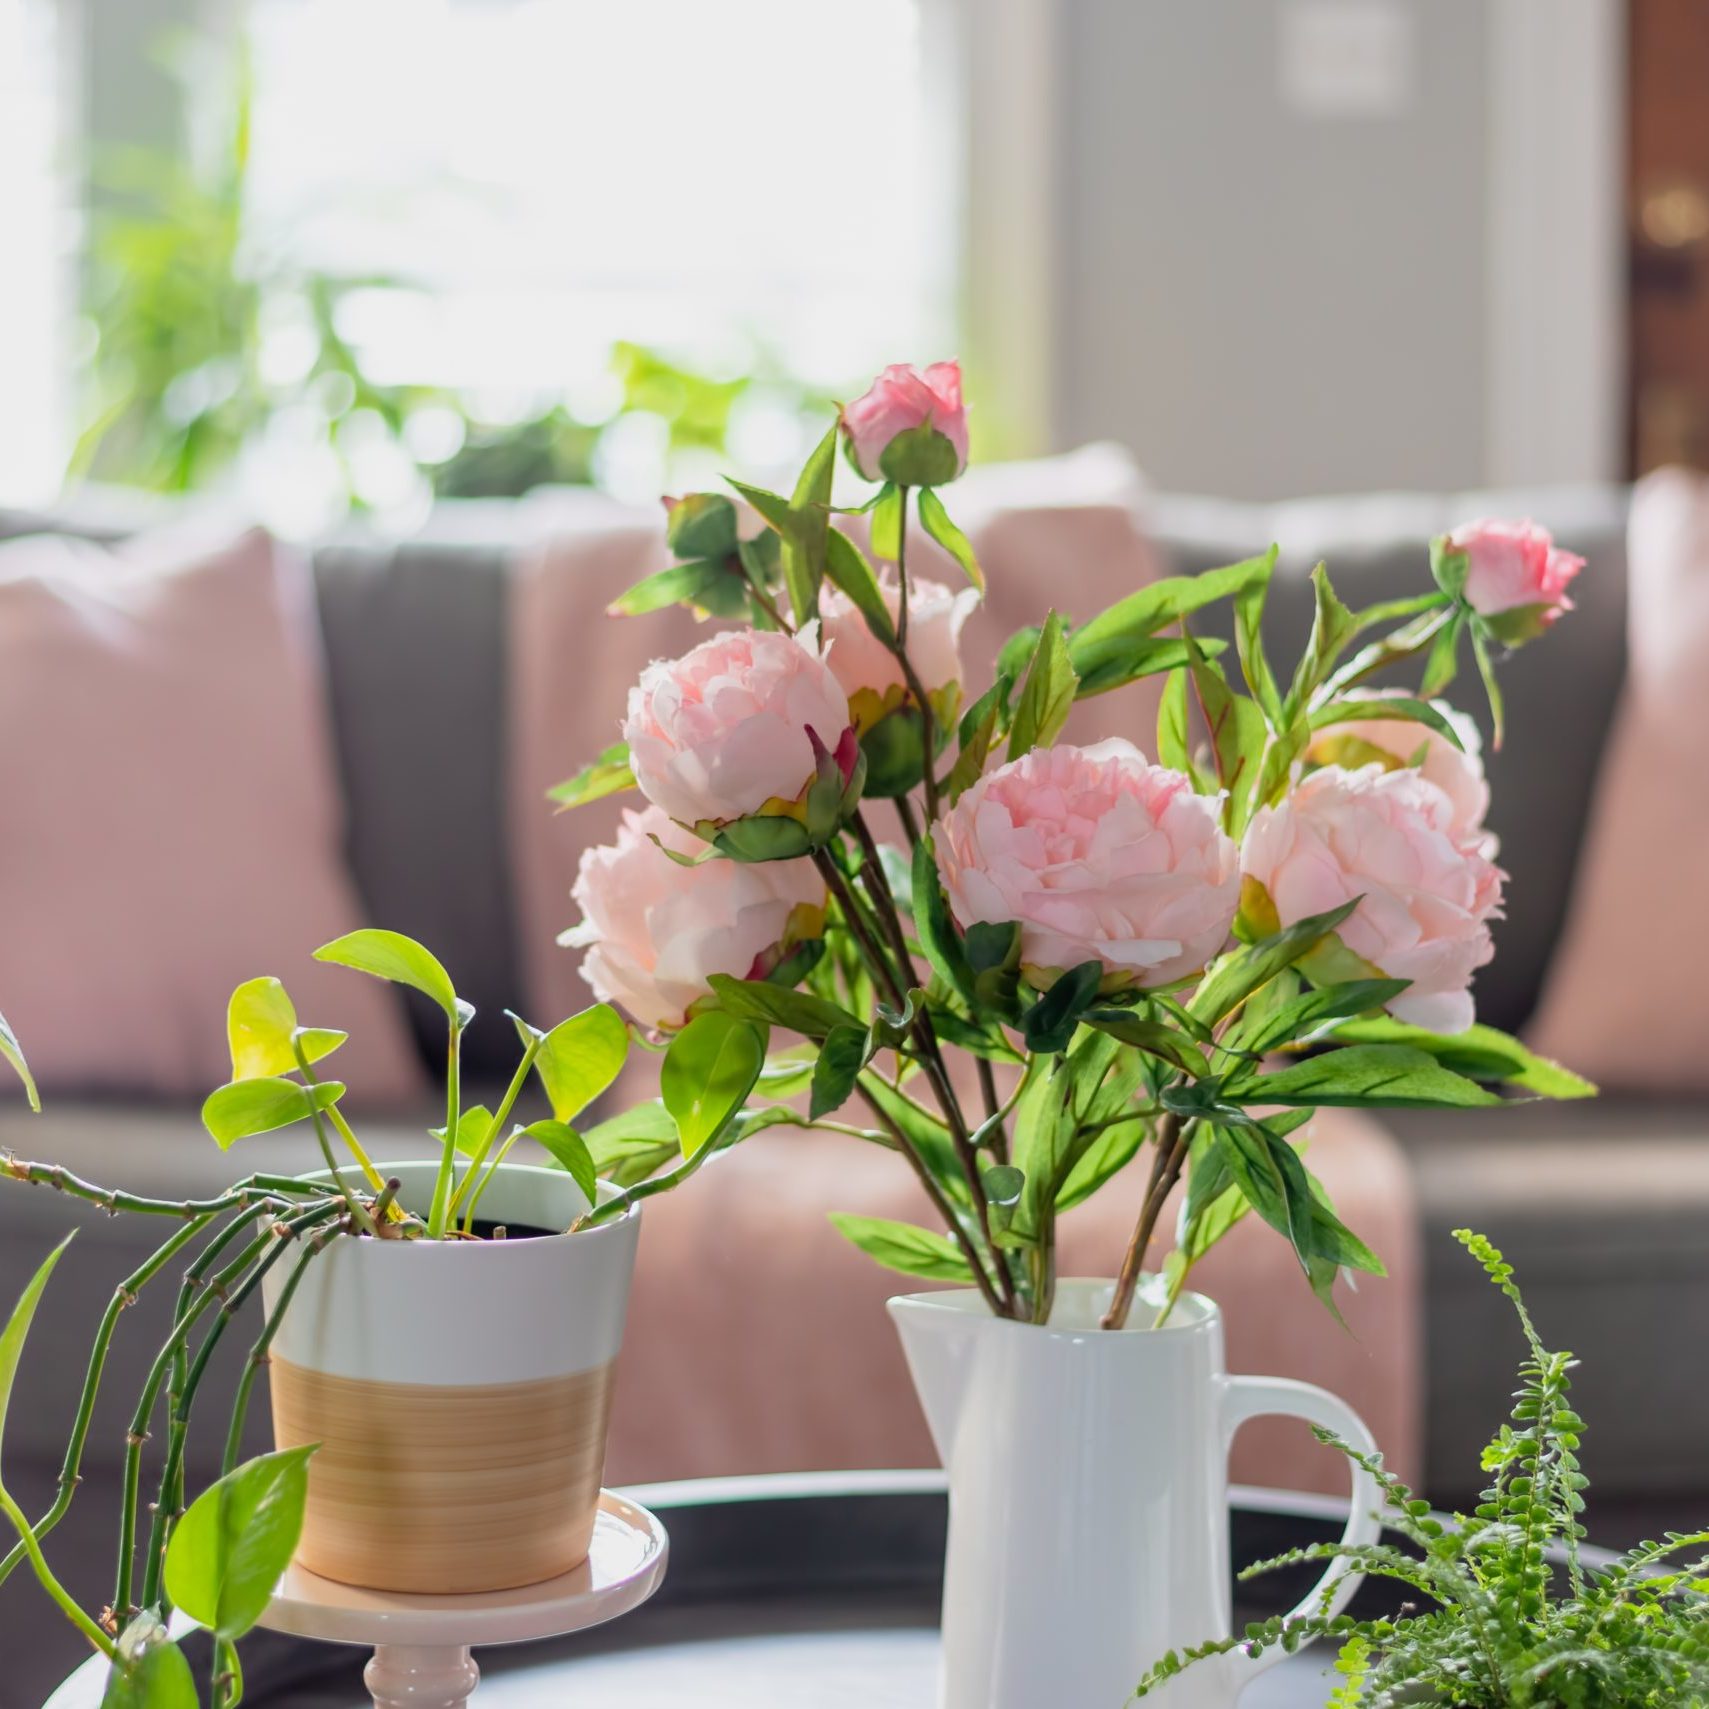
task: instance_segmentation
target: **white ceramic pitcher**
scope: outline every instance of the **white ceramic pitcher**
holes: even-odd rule
[[[990,1316],[976,1290],[947,1290],[895,1298],[889,1302],[936,1445],[949,1475],[950,1510],[944,1598],[941,1709],[1122,1709],[1144,1672],[1167,1650],[1230,1634],[1232,1613],[1226,1464],[1232,1435],[1248,1418],[1283,1413],[1329,1428],[1362,1450],[1375,1451],[1369,1431],[1349,1406],[1327,1391],[1295,1381],[1226,1374],[1220,1311],[1209,1298],[1183,1293],[1165,1328],[1098,1329],[1113,1289],[1107,1281],[1064,1281],[1048,1328]],[[1281,1651],[1254,1660],[1241,1653],[1194,1667],[1152,1698],[1162,1709],[1224,1709]],[[1375,1481],[1356,1469],[1346,1541],[1369,1544],[1379,1535]],[[1338,1611],[1359,1581],[1337,1561],[1298,1611]],[[1150,1321],[1142,1303],[1133,1319]]]

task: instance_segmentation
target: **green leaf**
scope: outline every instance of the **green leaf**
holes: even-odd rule
[[[649,1100],[594,1126],[581,1134],[599,1174],[623,1188],[645,1179],[679,1156],[679,1142],[676,1124],[660,1100]]]
[[[829,1218],[842,1235],[872,1259],[889,1269],[925,1279],[972,1284],[975,1277],[957,1246],[948,1236],[902,1222],[833,1212]]]
[[[457,1152],[472,1157],[481,1154],[490,1138],[493,1118],[492,1111],[483,1105],[474,1105],[460,1112],[455,1139]],[[429,1128],[429,1135],[443,1145],[446,1130],[442,1127]]]
[[[24,1343],[48,1280],[73,1236],[68,1234],[39,1266],[19,1298],[0,1336],[0,1447],[3,1443],[6,1415]]]
[[[571,778],[549,789],[546,796],[562,810],[568,810],[637,787],[630,763],[627,742],[619,742],[606,747],[596,759]]]
[[[1106,693],[1136,680],[1173,670],[1186,664],[1189,656],[1186,642],[1180,636],[1139,639],[1104,657],[1092,674],[1082,677],[1077,689],[1077,698],[1082,700]],[[1199,637],[1198,645],[1205,656],[1214,658],[1226,653],[1228,644],[1219,638]]]
[[[1468,552],[1452,545],[1450,535],[1444,534],[1432,538],[1430,545],[1430,564],[1432,575],[1442,593],[1456,602],[1462,598],[1470,567],[1470,557]]]
[[[826,538],[826,574],[828,579],[847,596],[860,612],[871,632],[885,646],[894,646],[896,638],[895,628],[874,571],[856,543],[840,530],[831,528]]]
[[[925,530],[959,565],[972,583],[983,593],[986,587],[985,579],[970,541],[949,516],[935,489],[928,487],[921,489],[917,498],[920,520]]]
[[[1157,734],[1157,748],[1159,763],[1168,768],[1193,776],[1195,770],[1192,758],[1189,729],[1188,672],[1185,668],[1172,668],[1159,703]]]
[[[101,1709],[198,1709],[199,1700],[190,1666],[160,1620],[148,1611],[134,1617],[119,1636],[116,1655],[101,1702]]]
[[[1443,735],[1455,748],[1463,750],[1463,742],[1452,721],[1432,702],[1410,697],[1364,696],[1335,701],[1312,712],[1309,721],[1314,731],[1342,723],[1376,720],[1394,720],[1420,723]]]
[[[543,1036],[534,1064],[556,1121],[570,1122],[614,1082],[626,1061],[629,1043],[628,1029],[617,1011],[607,1004],[597,1004],[559,1023]]]
[[[1214,962],[1187,1006],[1194,1016],[1209,1025],[1220,1021],[1283,969],[1296,963],[1353,913],[1362,898],[1357,898],[1334,909],[1304,918],[1253,945],[1228,953]]]
[[[1015,712],[1008,748],[1008,759],[1015,760],[1036,746],[1050,746],[1062,730],[1073,707],[1078,678],[1070,659],[1060,618],[1054,610],[1049,615],[1033,653]]]
[[[970,1005],[975,1001],[972,972],[951,919],[935,860],[932,837],[928,832],[914,848],[912,881],[914,922],[921,946],[935,972]]]
[[[39,1113],[41,1106],[38,1089],[26,1062],[17,1038],[4,1016],[0,1014],[0,1058],[8,1063],[23,1083],[31,1109]]]
[[[317,1110],[327,1110],[343,1096],[346,1089],[342,1082],[324,1081],[311,1088],[283,1077],[229,1082],[212,1093],[202,1105],[201,1118],[206,1129],[223,1150],[241,1139],[281,1128],[309,1118]]]
[[[1446,1068],[1428,1052],[1403,1045],[1353,1045],[1328,1051],[1258,1078],[1227,1096],[1241,1103],[1276,1103],[1288,1105],[1373,1107],[1467,1108],[1497,1105],[1503,1100],[1471,1080]]]
[[[227,1026],[233,1081],[278,1076],[296,1072],[298,1064],[293,1042],[301,1043],[304,1055],[311,1064],[329,1055],[348,1039],[347,1033],[331,1029],[298,1028],[295,1008],[280,980],[263,976],[238,985],[229,1000]]]
[[[467,1019],[446,970],[432,954],[413,939],[397,932],[368,928],[349,933],[315,950],[314,959],[354,969],[419,991],[436,1003],[447,1015],[453,1027],[460,1029]]]
[[[1265,575],[1242,588],[1234,597],[1234,607],[1237,647],[1244,677],[1253,696],[1273,729],[1280,729],[1284,723],[1280,694],[1265,652],[1262,636],[1262,619],[1271,577]]]
[[[1314,569],[1311,577],[1314,593],[1314,621],[1307,648],[1296,671],[1281,722],[1290,723],[1295,713],[1305,708],[1319,685],[1330,676],[1341,653],[1359,629],[1359,621],[1334,593],[1325,565],[1320,562]]]
[[[1262,1017],[1260,1023],[1249,1030],[1243,1027],[1236,1042],[1240,1048],[1260,1055],[1305,1035],[1335,1019],[1363,1014],[1383,1007],[1408,988],[1409,980],[1355,980],[1328,985],[1302,994]]]
[[[687,494],[669,506],[666,527],[667,541],[674,556],[680,560],[719,559],[733,554],[738,547],[739,527],[735,505],[722,493],[699,492]]]
[[[1104,971],[1101,961],[1089,960],[1061,973],[1051,986],[1023,1015],[1023,1033],[1029,1050],[1043,1054],[1062,1052],[1068,1048],[1083,1012],[1096,1000]]]
[[[1502,746],[1504,734],[1504,703],[1494,664],[1484,632],[1475,624],[1472,628],[1473,652],[1485,690],[1491,717],[1493,746],[1498,749]]]
[[[1158,1022],[1146,1019],[1128,1009],[1090,1009],[1079,1017],[1084,1024],[1106,1033],[1127,1045],[1157,1058],[1193,1078],[1204,1078],[1210,1074],[1210,1067],[1203,1054],[1192,1042],[1173,1029]]]
[[[1237,839],[1244,828],[1268,731],[1264,716],[1256,703],[1232,690],[1220,666],[1208,658],[1189,634],[1186,639],[1191,678],[1210,739],[1212,757],[1219,785],[1228,793],[1224,808],[1225,827]]]
[[[835,459],[840,424],[834,422],[806,461],[794,491],[790,509],[793,526],[783,534],[783,574],[798,628],[818,618],[818,592],[825,574]]]
[[[723,1011],[737,1019],[765,1025],[778,1025],[814,1038],[824,1038],[837,1027],[860,1027],[857,1018],[838,1004],[808,992],[788,989],[768,981],[749,981],[715,973],[708,979]]]
[[[827,1035],[813,1069],[809,1107],[809,1119],[817,1120],[838,1110],[852,1094],[860,1072],[868,1057],[868,1032],[857,1024],[835,1026]]]
[[[1576,1099],[1596,1096],[1597,1086],[1555,1061],[1531,1051],[1518,1040],[1494,1028],[1478,1023],[1455,1035],[1435,1034],[1384,1015],[1349,1021],[1335,1030],[1335,1039],[1346,1043],[1397,1044],[1429,1053],[1444,1066],[1477,1081],[1507,1084],[1550,1099]]]
[[[1436,633],[1428,655],[1420,686],[1420,696],[1427,699],[1440,695],[1454,680],[1458,667],[1457,654],[1459,639],[1464,627],[1464,613],[1457,611]]]
[[[165,1583],[173,1603],[219,1638],[232,1642],[249,1631],[265,1611],[278,1580],[290,1562],[301,1533],[307,1489],[308,1463],[318,1443],[261,1456],[240,1466],[203,1493],[173,1527],[165,1564]]]
[[[875,557],[893,563],[899,558],[905,521],[902,490],[895,484],[887,482],[882,488],[870,512],[870,544]]]
[[[1181,617],[1224,598],[1234,596],[1257,581],[1268,581],[1278,554],[1273,546],[1266,554],[1235,565],[1190,576],[1170,577],[1150,584],[1125,597],[1078,628],[1070,644],[1070,661],[1081,678],[1098,680],[1113,667],[1120,670],[1128,649]]]
[[[724,563],[713,559],[699,559],[672,565],[634,584],[608,606],[608,614],[615,616],[644,615],[679,603],[694,605],[702,603],[712,589],[730,575]]]
[[[722,1134],[754,1088],[765,1060],[765,1039],[760,1029],[720,1011],[709,1011],[694,1018],[673,1038],[665,1054],[660,1079],[662,1099],[676,1123],[683,1157],[690,1161]]]
[[[994,740],[1007,711],[1012,682],[1006,675],[999,675],[996,681],[969,709],[960,722],[958,757],[945,783],[945,792],[951,805],[982,775]]]
[[[1145,1139],[1147,1129],[1144,1119],[1137,1118],[1117,1123],[1092,1137],[1068,1172],[1056,1196],[1056,1211],[1061,1214],[1084,1202],[1131,1162]]]
[[[527,1125],[522,1131],[545,1149],[555,1165],[570,1174],[591,1208],[597,1201],[597,1171],[588,1145],[577,1131],[562,1121],[542,1120]]]

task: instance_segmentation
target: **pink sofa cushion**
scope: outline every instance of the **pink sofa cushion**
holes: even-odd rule
[[[110,1090],[199,1097],[229,1077],[223,1012],[233,986],[263,973],[284,979],[305,1023],[348,1029],[352,1038],[333,1061],[355,1097],[392,1104],[411,1098],[423,1080],[398,1009],[381,986],[309,959],[315,946],[362,923],[340,852],[340,810],[318,668],[309,565],[257,531],[211,540],[178,534],[141,539],[116,552],[56,536],[31,536],[0,546],[0,824],[0,991],[43,1089]]]
[[[1531,1033],[1531,1043],[1605,1086],[1656,1092],[1708,1092],[1709,989],[1702,976],[1709,953],[1709,887],[1703,876],[1704,849],[1709,843],[1709,680],[1702,663],[1709,646],[1709,480],[1681,469],[1649,476],[1635,490],[1629,524],[1628,677],[1600,771],[1590,831],[1582,853],[1568,920]]]

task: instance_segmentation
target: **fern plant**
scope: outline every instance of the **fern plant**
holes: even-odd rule
[[[1412,1704],[1454,1705],[1458,1709],[1664,1709],[1709,1704],[1709,1530],[1641,1543],[1605,1570],[1587,1571],[1579,1553],[1586,1482],[1576,1457],[1584,1424],[1568,1402],[1573,1358],[1544,1348],[1503,1255],[1484,1236],[1458,1229],[1457,1237],[1514,1307],[1527,1343],[1513,1415],[1484,1452],[1483,1468],[1491,1480],[1474,1512],[1444,1523],[1383,1467],[1326,1430],[1315,1433],[1372,1473],[1385,1493],[1388,1526],[1411,1546],[1318,1544],[1253,1565],[1245,1578],[1302,1562],[1344,1559],[1364,1573],[1398,1581],[1420,1595],[1421,1608],[1398,1619],[1277,1618],[1248,1626],[1242,1635],[1169,1654],[1142,1681],[1135,1696],[1143,1697],[1200,1660],[1234,1651],[1294,1650],[1315,1639],[1339,1642],[1333,1709],[1389,1709]],[[1689,1565],[1667,1564],[1695,1552]]]

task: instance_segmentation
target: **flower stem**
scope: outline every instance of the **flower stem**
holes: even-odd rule
[[[906,561],[910,488],[902,486],[897,489],[900,514],[896,560],[899,594],[895,645],[891,650],[903,672],[904,678],[920,716],[923,765],[922,784],[928,825],[935,823],[939,815],[934,723],[934,710],[907,650],[909,619],[909,596]]]
[[[18,1533],[35,1575],[42,1587],[76,1628],[98,1652],[110,1659],[116,1656],[116,1645],[83,1610],[63,1587],[48,1565],[28,1520],[10,1495],[0,1485],[0,1510]]]
[[[462,1197],[469,1193],[487,1153],[503,1130],[537,1057],[541,1042],[540,1038],[532,1038],[526,1047],[521,1060],[492,1119],[481,1145],[462,1181],[453,1194],[450,1207],[450,1218],[454,1223]],[[472,1226],[474,1207],[509,1149],[507,1140],[484,1181],[474,1191],[466,1220],[465,1231]]]
[[[459,1018],[453,1017],[450,1022],[447,1058],[447,1119],[442,1154],[431,1202],[427,1233],[431,1239],[445,1239],[448,1230],[451,1192],[455,1166],[457,1129],[460,1116],[460,1049],[462,1026]]]
[[[1110,1307],[1100,1323],[1105,1330],[1120,1330],[1126,1324],[1145,1256],[1164,1205],[1180,1177],[1189,1148],[1190,1126],[1184,1126],[1175,1114],[1167,1111],[1161,1120],[1155,1142],[1156,1152],[1141,1213],[1124,1259]]]

